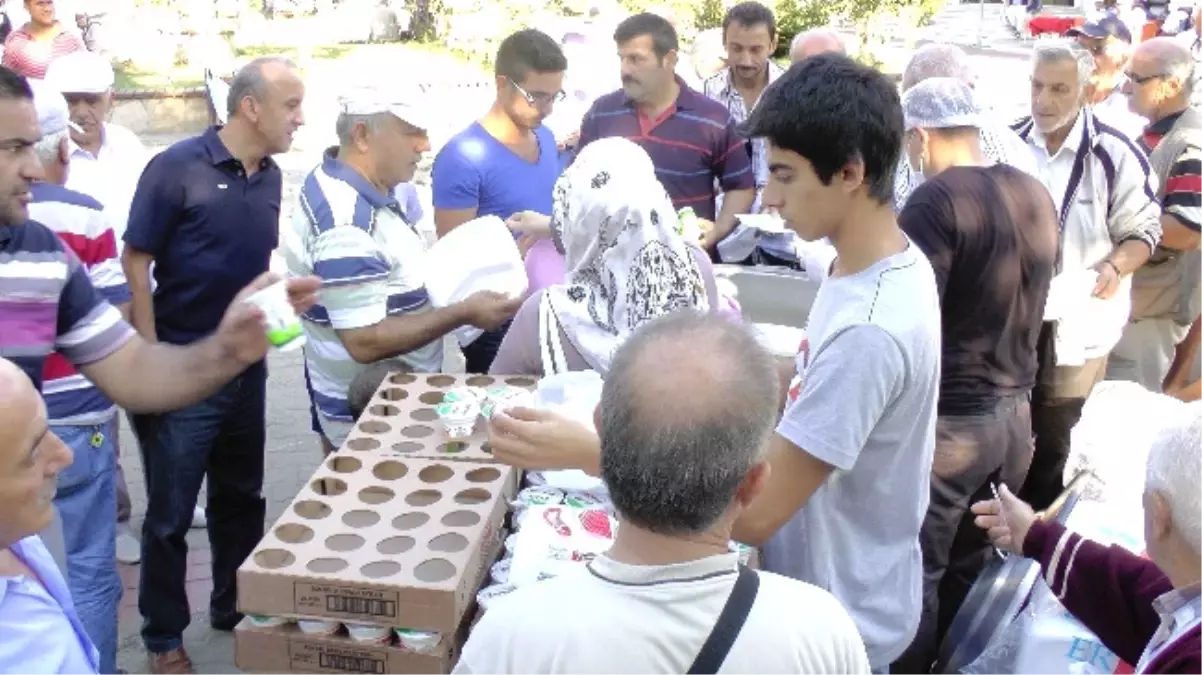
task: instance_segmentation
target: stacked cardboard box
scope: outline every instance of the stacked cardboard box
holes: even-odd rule
[[[238,572],[239,609],[246,614],[324,620],[435,632],[445,636],[439,647],[421,654],[394,645],[357,643],[345,634],[321,636],[302,633],[294,624],[260,628],[247,619],[236,630],[238,667],[255,672],[450,672],[473,615],[475,596],[502,548],[508,504],[520,482],[520,471],[492,462],[482,421],[471,437],[450,441],[433,410],[447,390],[459,386],[535,386],[532,378],[395,374],[387,377],[342,448],[324,461]]]

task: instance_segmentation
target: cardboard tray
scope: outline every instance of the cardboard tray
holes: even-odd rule
[[[507,486],[516,484],[515,470],[507,466],[428,461],[368,453],[337,453],[327,458],[237,572],[239,611],[250,614],[317,618],[452,633],[458,628],[503,541]]]
[[[306,635],[294,624],[269,628],[256,627],[246,618],[235,628],[235,663],[242,671],[264,673],[450,673],[456,662],[470,624],[466,623],[457,635],[445,636],[438,648],[429,653],[416,653],[403,649],[398,645],[370,645],[354,641],[343,631],[333,636]]]
[[[525,376],[423,374],[394,373],[386,377],[340,450],[347,453],[379,452],[417,458],[491,463],[495,462],[488,447],[486,422],[480,417],[471,436],[452,440],[447,435],[435,410],[446,392],[456,387],[471,386],[487,388],[509,384],[533,391],[537,386],[537,378]]]

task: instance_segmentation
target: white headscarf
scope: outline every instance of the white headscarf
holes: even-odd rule
[[[613,354],[631,332],[648,321],[678,309],[689,308],[708,311],[706,291],[697,262],[676,229],[677,215],[668,195],[655,176],[651,159],[643,149],[625,138],[603,138],[587,145],[555,184],[552,229],[556,244],[565,257],[565,283],[546,289],[556,318],[569,338],[592,367],[602,373],[607,371]]]

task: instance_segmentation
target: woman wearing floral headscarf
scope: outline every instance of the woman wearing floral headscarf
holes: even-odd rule
[[[683,308],[706,310],[716,305],[716,290],[709,261],[698,247],[686,243],[677,230],[677,215],[662,185],[657,180],[649,156],[639,146],[623,138],[604,138],[589,144],[556,183],[550,235],[565,258],[565,281],[530,295],[516,315],[489,372],[502,374],[539,375],[591,369],[605,375],[612,355],[633,330],[659,316]]]

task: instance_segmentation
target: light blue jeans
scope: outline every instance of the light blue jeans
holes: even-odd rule
[[[100,673],[116,673],[118,608],[123,591],[115,560],[116,508],[115,467],[116,457],[113,439],[117,431],[115,419],[104,425],[52,425],[51,429],[74,453],[74,462],[59,474],[55,504],[61,514],[66,552],[68,585],[80,620],[99,653]]]

